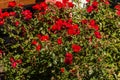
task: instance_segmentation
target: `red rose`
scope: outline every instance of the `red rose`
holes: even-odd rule
[[[93,26],[97,23],[96,22],[94,19],[91,19],[89,22],[90,25]]]
[[[68,29],[67,32],[69,35],[74,35],[75,34],[75,30],[73,29]]]
[[[93,6],[89,6],[87,9],[87,12],[90,13],[94,10]]]
[[[41,2],[40,5],[41,10],[46,10],[48,6],[47,5],[45,2]]]
[[[22,13],[24,17],[25,20],[28,20],[32,18],[32,12],[29,10],[25,10],[23,11],[22,12]]]
[[[93,3],[92,1],[92,6],[95,8],[97,8],[98,4],[98,2],[94,1]]]
[[[117,10],[116,13],[119,17],[120,15],[120,10]]]
[[[64,71],[64,68],[60,68],[60,72],[63,73],[64,73],[65,69]]]
[[[89,22],[90,28],[94,29],[95,31],[99,30],[99,26],[97,25],[95,20],[93,19],[92,18]]]
[[[16,21],[15,24],[16,27],[18,27],[20,23],[19,21]]]
[[[10,14],[9,12],[10,16],[16,16],[16,12],[10,12]]]
[[[0,15],[0,19],[3,19],[3,17],[4,16]]]
[[[72,19],[68,19],[67,22],[70,24],[73,22]]]
[[[62,44],[62,38],[61,37],[57,39],[57,42],[59,45]]]
[[[41,42],[42,41],[46,41],[49,40],[49,36],[48,35],[44,35],[40,37]]]
[[[68,6],[73,8],[74,6],[75,5],[71,2],[68,2]]]
[[[70,27],[69,28],[67,31],[68,34],[71,35],[76,35],[80,34],[80,31],[78,25],[73,25]]]
[[[94,25],[93,28],[93,29],[97,31],[98,29],[99,31],[99,26],[98,25]]]
[[[65,27],[69,29],[71,26],[72,28],[72,22],[68,21],[64,21],[63,24]]]
[[[40,51],[41,49],[41,45],[39,43],[36,47],[36,51]]]
[[[15,59],[12,57],[10,57],[10,61],[11,63],[15,62]]]
[[[53,24],[51,30],[54,31],[59,31],[63,28],[64,22],[63,20],[59,19],[54,23],[56,24]]]
[[[72,44],[72,50],[77,53],[78,52],[82,51],[81,50],[81,46],[80,46],[76,44]]]
[[[73,59],[73,55],[70,53],[66,53],[64,62],[69,65],[70,64],[72,64]]]
[[[37,45],[37,41],[35,40],[33,40],[31,44],[33,45]]]
[[[8,7],[15,7],[16,6],[16,2],[14,1],[12,1],[8,3]]]
[[[120,4],[119,4],[114,7],[114,8],[118,10],[120,10]]]
[[[21,8],[23,7],[23,4],[22,5],[21,3],[17,5]]]
[[[31,7],[36,10],[40,10],[41,9],[39,4],[35,4],[35,5]]]
[[[109,0],[107,0],[103,2],[107,5],[111,5],[110,4]]]
[[[95,38],[101,39],[101,35],[100,32],[96,31],[95,30],[94,35],[97,37]]]
[[[86,19],[82,19],[84,20],[81,20],[82,25],[83,24],[87,24],[88,21]]]
[[[14,62],[10,65],[14,68],[16,68],[17,64],[17,62]]]
[[[6,17],[9,17],[10,14],[8,12],[5,12],[1,15],[5,18]]]
[[[0,20],[0,26],[4,25],[4,20]]]
[[[70,0],[62,0],[62,3],[66,3]]]
[[[45,11],[47,8],[48,7],[46,3],[44,2],[39,3],[41,4],[37,4],[32,7],[32,8],[36,10],[40,10]]]
[[[63,8],[64,6],[61,2],[57,1],[56,1],[55,5],[59,8]]]
[[[53,31],[57,31],[58,30],[57,27],[58,29],[57,25],[52,25],[51,31],[52,30]]]

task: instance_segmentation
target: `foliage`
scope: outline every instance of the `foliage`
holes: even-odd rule
[[[2,33],[8,37],[0,37],[0,58],[4,66],[4,70],[6,74],[6,79],[11,80],[34,80],[32,79],[41,80],[97,80],[115,80],[120,79],[120,21],[120,6],[119,4],[112,8],[111,7],[110,1],[106,0],[87,0],[88,2],[85,8],[79,8],[71,2],[66,1],[68,0],[63,0],[63,3],[57,1],[55,4],[48,3],[42,2],[33,6],[31,10],[26,9],[20,5],[18,7],[14,1],[9,4],[10,12],[6,11],[0,11],[0,29]]]

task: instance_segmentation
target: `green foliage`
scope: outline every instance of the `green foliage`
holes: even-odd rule
[[[0,30],[7,36],[7,39],[0,37],[0,58],[4,66],[4,70],[6,74],[5,76],[6,80],[34,80],[32,79],[41,80],[116,80],[120,79],[120,22],[119,24],[120,19],[120,15],[116,13],[116,9],[110,7],[111,5],[104,2],[98,0],[94,3],[96,1],[90,0],[92,1],[88,2],[85,8],[81,8],[74,6],[75,7],[69,6],[67,2],[67,6],[59,6],[51,4],[40,3],[38,8],[33,8],[33,13],[26,9],[16,6],[11,10],[17,14],[12,17],[8,11],[9,16],[3,12],[0,15],[1,16],[6,16],[0,20],[4,20],[4,24],[0,26]],[[88,7],[92,5],[94,7],[90,13]],[[40,7],[43,8],[38,9]]]

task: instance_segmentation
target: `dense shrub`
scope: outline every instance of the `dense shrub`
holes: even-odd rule
[[[77,7],[71,2],[66,1],[68,0],[63,0],[65,3],[57,2],[54,4],[47,4],[43,2],[34,5],[31,10],[26,9],[20,5],[16,6],[15,2],[10,3],[9,6],[11,8],[10,12],[4,11],[5,12],[0,11],[0,28],[1,32],[7,36],[7,40],[3,37],[0,38],[0,58],[4,67],[5,74],[5,78],[9,80],[34,80],[32,79],[39,80],[115,80],[120,79],[120,21],[120,6],[119,4],[112,8],[111,7],[110,1],[106,0],[87,0],[88,2],[85,8],[81,8]]]

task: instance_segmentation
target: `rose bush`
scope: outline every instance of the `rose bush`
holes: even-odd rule
[[[119,13],[120,9],[120,5],[118,4],[113,8],[111,8],[110,1],[106,0],[87,0],[86,8],[79,8],[71,2],[66,1],[68,0],[63,0],[64,3],[58,1],[54,4],[51,4],[43,2],[34,5],[31,10],[26,9],[21,6],[17,6],[16,2],[9,2],[10,11],[4,11],[0,10],[0,29],[1,33],[7,36],[7,40],[5,37],[0,37],[0,55],[1,63],[3,64],[5,73],[5,79],[12,80],[34,80],[32,79],[41,80],[69,80],[67,79],[74,80],[103,80],[111,79],[113,80],[120,79],[120,24],[119,19],[120,21],[120,15]]]

